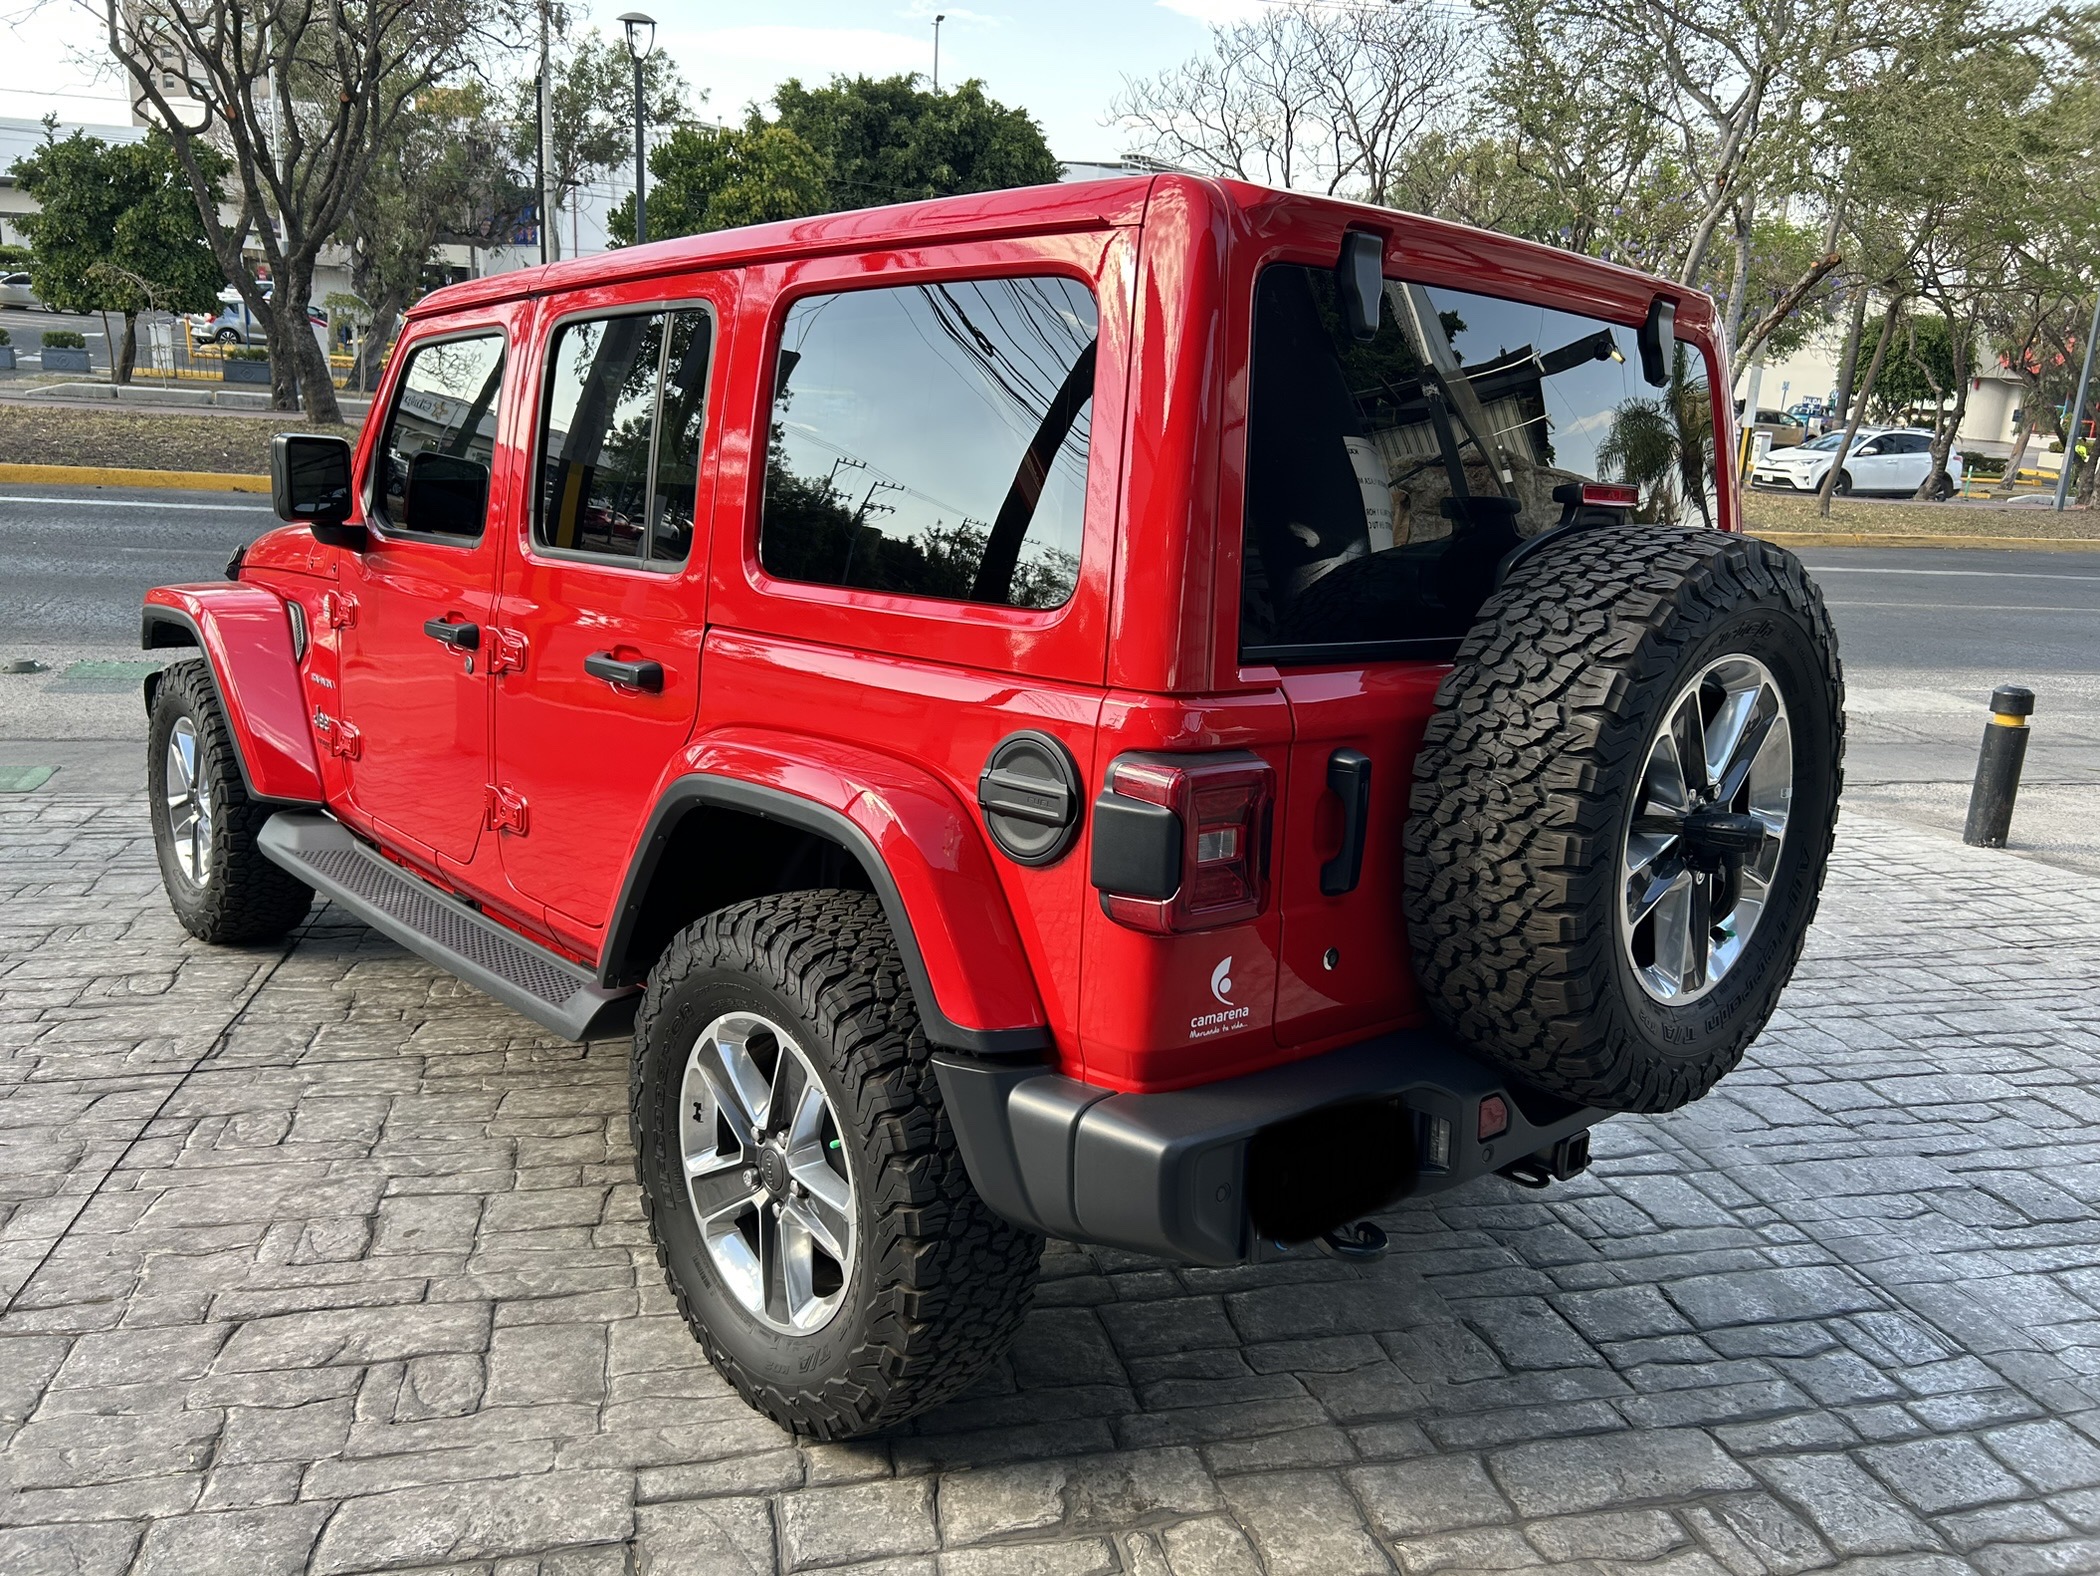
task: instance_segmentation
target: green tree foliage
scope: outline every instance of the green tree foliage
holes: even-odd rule
[[[615,169],[630,165],[634,150],[634,65],[623,40],[607,40],[593,28],[578,39],[573,50],[550,63],[546,183],[557,211],[549,216],[551,255],[560,256],[559,208],[578,188]],[[660,49],[643,61],[644,116],[653,125],[673,124],[685,117],[690,90],[674,61]],[[536,84],[529,78],[516,86],[511,111],[510,155],[529,183],[536,159]]]
[[[350,253],[353,299],[347,303],[331,298],[330,307],[350,312],[361,321],[363,345],[349,382],[359,390],[373,387],[386,348],[407,306],[429,287],[431,257],[439,242],[459,237],[489,243],[507,238],[512,224],[531,197],[516,182],[505,159],[502,134],[488,117],[486,95],[477,84],[425,90],[392,128],[338,238]]]
[[[218,266],[203,233],[195,200],[167,140],[157,132],[138,144],[111,144],[77,131],[62,140],[55,138],[55,118],[46,117],[46,143],[14,166],[15,181],[40,207],[19,221],[31,244],[32,286],[44,302],[66,312],[122,312],[125,336],[114,366],[115,382],[129,382],[136,354],[136,318],[142,310],[202,311],[211,309],[220,283]],[[224,163],[214,155],[209,173],[214,182],[223,174]]]
[[[648,201],[652,239],[816,213],[1056,181],[1062,173],[1037,124],[1021,109],[1000,105],[974,79],[941,94],[921,88],[913,76],[835,78],[827,86],[810,88],[791,78],[773,96],[778,119],[768,121],[755,107],[742,127],[729,130],[684,127],[651,151],[649,168],[657,184]],[[607,230],[617,244],[630,244],[634,234],[631,196],[610,214]]]

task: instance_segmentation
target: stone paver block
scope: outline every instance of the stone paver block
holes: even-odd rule
[[[495,1482],[412,1488],[342,1502],[328,1523],[315,1550],[312,1568],[317,1576],[491,1558],[567,1545],[625,1541],[634,1533],[633,1480],[631,1474],[611,1471],[570,1471]]]
[[[1800,1508],[1824,1539],[1840,1553],[1866,1555],[1935,1550],[1942,1546],[1939,1537],[1845,1455],[1815,1455],[1757,1460],[1752,1467],[1776,1493]]]
[[[1232,1514],[1249,1535],[1271,1576],[1389,1576],[1394,1567],[1365,1529],[1355,1502],[1333,1477],[1320,1473],[1283,1473],[1229,1479],[1221,1486]]]
[[[1756,1482],[1703,1432],[1681,1429],[1537,1441],[1495,1453],[1489,1460],[1495,1478],[1522,1516],[1547,1516],[1753,1488]]]
[[[1344,1475],[1377,1532],[1386,1538],[1404,1538],[1510,1519],[1510,1508],[1477,1459],[1468,1455],[1404,1461],[1353,1470]]]
[[[782,1533],[789,1571],[797,1571],[878,1556],[927,1552],[938,1547],[933,1511],[934,1480],[921,1478],[912,1480],[887,1480],[840,1487],[809,1488],[783,1501]]]

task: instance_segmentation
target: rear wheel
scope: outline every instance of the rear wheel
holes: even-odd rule
[[[1600,1108],[1664,1111],[1699,1096],[1734,1065],[1768,1018],[1801,951],[1828,858],[1841,775],[1842,691],[1833,632],[1819,594],[1793,556],[1770,544],[1713,532],[1630,525],[1584,531],[1523,561],[1487,605],[1443,684],[1418,762],[1407,840],[1406,899],[1415,964],[1434,1010],[1477,1051],[1532,1084]]]
[[[1848,471],[1841,471],[1833,489],[1835,496],[1850,496],[1853,492],[1853,480]]]
[[[172,909],[185,928],[207,943],[237,944],[273,941],[288,933],[309,911],[313,891],[262,855],[257,838],[271,811],[250,799],[212,679],[202,661],[184,661],[165,670],[155,691],[149,719],[148,784],[155,849]]]
[[[1006,1349],[1027,1309],[1042,1241],[993,1214],[974,1193],[954,1142],[893,936],[876,897],[856,891],[806,891],[742,903],[707,916],[676,937],[652,973],[636,1022],[631,1105],[638,1175],[657,1253],[681,1310],[710,1360],[752,1405],[797,1434],[831,1440],[877,1431],[955,1396]]]

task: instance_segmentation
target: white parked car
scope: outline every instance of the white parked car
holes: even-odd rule
[[[1838,494],[1914,494],[1931,472],[1931,432],[1919,429],[1860,429],[1833,489]],[[1817,491],[1844,438],[1841,430],[1793,447],[1773,450],[1753,468],[1753,485],[1784,490]],[[1959,451],[1950,450],[1947,461],[1949,480],[1938,495],[1944,497],[1961,484],[1962,464]]]
[[[44,304],[35,294],[31,286],[31,276],[26,272],[8,272],[0,275],[0,307],[11,307],[25,309],[44,308]]]

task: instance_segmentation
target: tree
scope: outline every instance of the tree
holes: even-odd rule
[[[1245,22],[1213,25],[1203,53],[1155,77],[1126,81],[1109,114],[1138,140],[1138,151],[1168,162],[1238,179],[1379,200],[1395,185],[1415,141],[1448,117],[1461,101],[1468,53],[1462,28],[1436,6],[1339,7],[1300,2],[1269,8]]]
[[[914,77],[881,79],[837,77],[827,87],[811,89],[791,78],[775,92],[778,120],[768,121],[755,107],[740,129],[682,127],[650,152],[649,166],[656,183],[648,200],[652,239],[872,205],[1053,182],[1062,171],[1033,119],[988,97],[975,79],[940,95],[918,88]],[[609,214],[607,230],[617,245],[631,244],[634,231],[631,195]]]
[[[219,283],[218,267],[200,227],[197,208],[167,138],[156,132],[140,143],[113,145],[78,131],[58,141],[55,117],[45,117],[46,143],[14,166],[15,181],[41,210],[19,220],[31,243],[33,288],[48,305],[70,312],[122,312],[124,325],[122,344],[113,361],[113,381],[128,384],[136,359],[136,319],[141,310],[202,311],[211,309]],[[213,156],[200,165],[214,181],[223,172],[223,162]]]
[[[459,236],[486,242],[505,235],[533,199],[515,180],[505,159],[503,134],[486,116],[486,97],[477,83],[463,87],[427,89],[401,117],[381,148],[338,238],[349,252],[353,300],[345,305],[363,324],[362,342],[349,381],[359,390],[373,387],[386,350],[407,307],[427,288],[430,259],[439,242]]]
[[[632,159],[634,147],[634,94],[632,61],[623,41],[608,41],[593,28],[579,38],[573,51],[553,63],[549,74],[547,184],[556,210],[546,215],[551,257],[561,256],[558,208],[575,190]],[[670,56],[659,50],[646,57],[643,67],[644,109],[649,124],[676,124],[687,114],[688,86]],[[523,169],[532,169],[536,156],[536,84],[529,78],[515,88],[510,153]]]
[[[506,19],[517,33],[516,0],[338,0],[324,8],[305,0],[94,0],[110,48],[134,84],[136,105],[166,128],[222,275],[268,330],[274,404],[281,410],[303,405],[315,422],[335,423],[340,415],[327,360],[308,323],[319,251],[342,229],[376,161],[417,95],[470,70],[479,52],[499,44]],[[223,215],[210,161],[222,152],[232,177],[231,216]],[[250,245],[259,251],[274,287],[268,296],[244,257]],[[180,74],[184,92],[164,86],[164,77]]]

